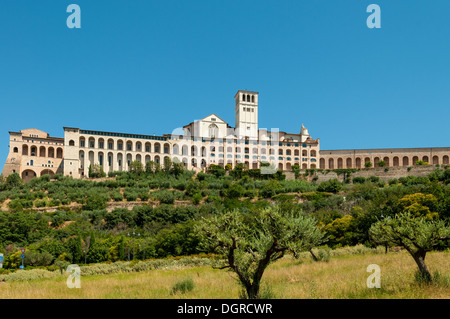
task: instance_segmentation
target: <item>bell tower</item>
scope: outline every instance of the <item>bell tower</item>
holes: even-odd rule
[[[236,135],[241,138],[247,137],[253,139],[258,138],[258,96],[259,92],[248,91],[244,90],[239,90],[235,96],[235,121]]]

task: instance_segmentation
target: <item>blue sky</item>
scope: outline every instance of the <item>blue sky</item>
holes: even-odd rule
[[[450,116],[450,25],[448,21],[450,1],[362,0],[269,1],[265,0],[166,0],[162,1],[144,0],[0,0],[0,162],[4,164],[8,151],[9,132],[33,127],[63,138],[63,126],[97,130],[162,135],[214,112],[234,127],[234,94],[241,88],[260,92],[259,105],[259,126],[298,133],[303,122],[314,138],[320,138],[322,149],[449,146],[448,120]],[[371,2],[381,6],[381,29],[368,29],[366,8]],[[66,8],[73,2],[81,7],[81,29],[68,29]]]

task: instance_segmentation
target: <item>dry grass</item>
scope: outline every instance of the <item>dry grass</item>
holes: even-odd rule
[[[415,282],[414,275],[417,268],[412,258],[405,251],[400,253],[376,254],[334,257],[328,262],[314,262],[309,259],[297,260],[287,257],[270,266],[264,274],[264,284],[271,289],[274,298],[308,299],[313,298],[413,298],[450,298],[450,252],[428,253],[426,261],[431,272],[438,271],[443,279],[433,285],[420,285]],[[213,269],[209,266],[176,270],[156,270],[137,273],[122,273],[109,275],[83,276],[81,280],[81,289],[69,289],[66,285],[66,278],[62,276],[55,279],[49,279],[26,282],[14,282],[0,283],[0,299],[13,298],[77,298],[81,299],[92,298],[124,299],[135,298],[163,299],[170,298],[221,298],[225,299],[238,298],[240,287],[231,272]],[[366,271],[369,264],[378,264],[381,269],[381,288],[367,289],[366,282],[369,275]],[[186,278],[191,278],[195,285],[194,289],[184,294],[171,295],[171,289],[174,284]]]

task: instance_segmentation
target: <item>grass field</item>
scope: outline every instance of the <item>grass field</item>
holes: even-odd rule
[[[422,285],[416,282],[414,277],[417,267],[410,255],[404,252],[392,253],[378,254],[355,255],[332,257],[329,262],[314,262],[309,258],[296,259],[286,257],[271,265],[266,271],[263,277],[263,286],[270,297],[279,299],[290,298],[296,299],[363,298],[450,298],[450,252],[434,252],[427,254],[426,261],[431,273],[439,273],[439,280],[429,285]],[[104,275],[81,276],[81,289],[69,289],[66,285],[66,277],[62,276],[50,279],[42,279],[25,282],[0,282],[0,299],[13,298],[81,298],[110,298],[114,299],[129,298],[148,298],[153,299],[184,298],[188,299],[201,298],[211,299],[220,298],[226,299],[239,297],[240,287],[233,273],[223,270],[212,269],[210,265],[176,270],[157,270],[129,273],[123,273]],[[370,274],[366,270],[369,264],[378,264],[381,269],[381,288],[367,288],[366,281]],[[171,289],[176,283],[188,278],[194,282],[194,288],[189,292],[172,294]]]

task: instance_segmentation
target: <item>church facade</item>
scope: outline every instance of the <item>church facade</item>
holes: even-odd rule
[[[303,169],[321,168],[325,169],[346,168],[363,168],[368,161],[375,165],[382,160],[389,166],[413,166],[419,159],[432,164],[449,164],[450,147],[434,148],[347,150],[320,150],[320,141],[311,137],[307,129],[302,125],[298,133],[289,133],[273,129],[264,129],[258,127],[258,92],[239,90],[235,96],[235,123],[234,128],[214,113],[204,118],[186,125],[170,134],[160,136],[98,131],[69,127],[64,127],[64,138],[51,137],[45,132],[35,129],[28,129],[10,133],[10,151],[2,173],[6,176],[16,172],[26,181],[38,176],[61,173],[76,178],[88,177],[89,165],[100,164],[106,173],[113,171],[127,171],[134,160],[145,164],[148,160],[163,164],[166,158],[183,163],[186,169],[202,170],[213,164],[220,165],[230,164],[234,168],[236,164],[243,163],[249,168],[260,168],[262,163],[269,163],[273,169],[290,170],[293,165],[298,165]]]

